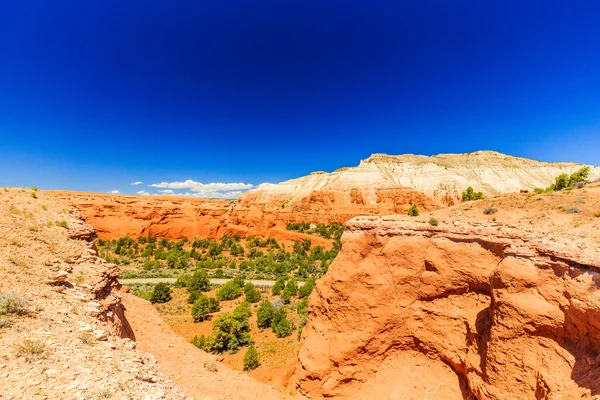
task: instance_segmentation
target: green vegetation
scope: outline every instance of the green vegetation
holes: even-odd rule
[[[301,298],[306,298],[311,294],[313,289],[314,289],[315,283],[315,279],[311,278],[306,281],[304,285],[299,288],[298,289],[298,296]]]
[[[232,300],[241,296],[242,292],[242,288],[237,281],[232,280],[228,282],[217,290],[216,296],[220,301],[227,300]]]
[[[245,300],[246,302],[251,303],[256,303],[260,301],[261,297],[260,293],[256,288],[251,282],[249,282],[244,286]]]
[[[292,277],[297,279],[318,278],[324,274],[339,251],[340,245],[339,240],[343,232],[343,224],[325,224],[313,225],[305,223],[288,224],[288,228],[331,239],[333,247],[330,251],[321,246],[312,244],[310,237],[287,245],[280,244],[273,238],[260,238],[252,235],[242,240],[239,235],[225,236],[219,240],[203,238],[172,240],[147,236],[142,236],[136,240],[127,236],[110,241],[100,240],[98,245],[99,255],[108,261],[121,265],[124,271],[121,277],[125,279],[135,278],[182,277],[175,287],[187,286],[186,275],[191,275],[199,271],[205,271],[209,278],[233,278],[242,274],[249,279],[276,279],[281,276],[286,280]]]
[[[470,185],[465,192],[462,193],[462,201],[469,201],[480,200],[484,198],[484,196],[482,192],[475,192],[473,188]]]
[[[19,315],[23,315],[27,314],[27,307],[29,302],[26,296],[10,293],[0,293],[0,315],[12,314]]]
[[[286,337],[290,335],[291,331],[291,325],[287,317],[286,308],[280,308],[274,315],[271,323],[271,327],[276,336],[280,338]]]
[[[275,311],[270,301],[263,301],[260,305],[257,314],[257,326],[260,328],[265,328],[270,327]]]
[[[171,289],[167,283],[162,282],[155,285],[152,293],[150,297],[151,303],[165,303],[171,300]]]
[[[594,217],[599,218],[600,218],[600,210],[598,210],[598,211],[594,213]]]
[[[221,353],[227,351],[234,353],[238,351],[241,346],[251,343],[248,319],[250,315],[250,310],[247,303],[243,303],[230,314],[228,313],[218,316],[213,323],[213,332],[207,337],[201,336],[192,340],[193,344],[202,349],[209,352]]]
[[[439,222],[438,221],[435,217],[431,217],[429,220],[429,224],[432,226],[438,226]]]
[[[255,347],[251,345],[244,356],[243,361],[243,367],[244,371],[248,371],[256,369],[260,366],[260,357]]]
[[[419,214],[419,210],[416,204],[413,204],[408,210],[408,215],[411,216],[418,216]]]
[[[566,189],[578,188],[582,188],[588,181],[587,180],[589,176],[590,171],[590,167],[588,166],[582,168],[570,175],[565,173],[561,174],[555,178],[555,182],[546,189],[536,188],[533,190],[538,194],[544,193],[549,193],[553,191],[558,191]]]
[[[207,319],[210,313],[213,313],[219,311],[220,307],[219,301],[215,298],[209,297],[203,294],[199,294],[196,300],[194,301],[192,309],[192,316],[195,322],[199,322],[203,321]]]
[[[285,288],[285,284],[286,280],[285,277],[282,276],[277,279],[273,287],[272,288],[272,293],[275,297],[276,296],[280,295],[282,290]]]

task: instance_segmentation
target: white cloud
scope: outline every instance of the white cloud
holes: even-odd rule
[[[220,182],[202,183],[191,180],[187,180],[182,182],[162,182],[149,185],[149,187],[160,188],[165,189],[158,192],[165,194],[183,195],[194,197],[205,198],[234,199],[238,197],[244,192],[255,187],[254,185],[240,182],[236,183],[226,183]],[[174,192],[174,190],[188,190],[184,192]]]
[[[131,185],[135,185],[133,186],[137,185],[140,185],[144,183],[140,181],[137,181],[130,184]]]
[[[120,194],[120,191],[118,190],[113,190],[108,193],[112,194]]]
[[[150,193],[146,191],[142,190],[139,191],[135,193],[138,195],[143,196],[150,196]]]

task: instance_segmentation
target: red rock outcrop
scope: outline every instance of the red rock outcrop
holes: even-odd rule
[[[296,375],[299,390],[310,398],[411,399],[560,399],[600,398],[600,251],[594,246],[583,246],[574,239],[557,242],[494,223],[443,224],[438,227],[397,216],[393,217],[359,217],[350,221],[342,239],[342,250],[309,299],[309,318],[302,334]]]

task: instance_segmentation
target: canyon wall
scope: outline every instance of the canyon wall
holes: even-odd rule
[[[342,250],[309,299],[309,318],[302,334],[297,371],[297,382],[300,392],[312,398],[411,399],[553,399],[600,398],[600,249],[580,238],[557,240],[491,222],[431,225],[404,217],[358,217],[349,222],[342,239]]]

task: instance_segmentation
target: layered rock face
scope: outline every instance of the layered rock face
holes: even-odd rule
[[[395,197],[396,208],[407,203],[408,199],[400,198],[412,192],[423,193],[431,199],[448,204],[454,204],[459,201],[463,190],[470,186],[488,196],[549,186],[560,173],[571,173],[579,169],[584,165],[566,162],[562,163],[551,163],[510,156],[490,151],[479,151],[474,153],[458,154],[442,154],[435,156],[404,155],[398,156],[375,154],[363,161],[356,167],[340,169],[331,173],[319,172],[273,185],[265,185],[242,196],[241,201],[289,206],[298,202],[304,202],[316,193],[323,193],[322,197],[330,197],[330,203],[351,205],[356,203],[370,206],[375,206],[390,201],[390,194]],[[592,179],[600,179],[600,168],[592,168]],[[419,204],[420,199],[414,198],[409,200]]]
[[[600,251],[593,246],[580,246],[575,240],[556,242],[515,229],[490,223],[443,224],[439,227],[401,217],[359,217],[350,221],[342,239],[342,250],[309,299],[309,319],[302,333],[297,370],[298,389],[310,398],[411,399],[559,399],[600,398]]]

